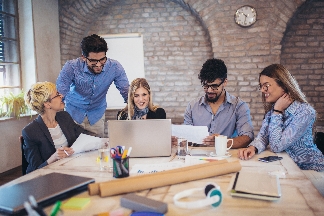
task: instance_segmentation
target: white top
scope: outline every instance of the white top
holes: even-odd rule
[[[56,149],[64,146],[68,146],[68,144],[67,140],[60,127],[58,123],[57,126],[54,128],[48,128],[54,143]]]

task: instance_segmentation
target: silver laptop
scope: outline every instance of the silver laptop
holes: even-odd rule
[[[149,119],[145,120],[108,120],[108,130],[109,142],[111,147],[121,146],[125,146],[125,150],[132,146],[130,157],[146,157],[171,156],[171,119]]]
[[[83,191],[87,189],[87,185],[96,181],[92,178],[88,178],[66,174],[56,173],[50,173],[30,180],[9,186],[0,187],[0,213],[10,214],[14,214],[25,215],[26,213],[23,205],[25,201],[29,202],[29,195],[33,195],[38,204],[38,206],[43,207],[51,204],[58,200],[61,200],[67,198]]]

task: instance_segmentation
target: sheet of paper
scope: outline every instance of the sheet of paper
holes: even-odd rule
[[[101,144],[103,142],[101,138],[81,133],[80,135],[71,147],[74,151],[74,155],[75,154],[87,151],[98,149],[100,143]]]
[[[201,126],[183,125],[172,125],[172,136],[175,136],[179,138],[186,138],[188,142],[191,142],[201,144],[203,139],[210,135],[209,134],[207,126]]]
[[[145,174],[158,172],[168,170],[184,167],[184,165],[183,161],[175,161],[177,162],[172,162],[153,164],[137,164],[133,165],[131,170],[130,173],[133,174]]]

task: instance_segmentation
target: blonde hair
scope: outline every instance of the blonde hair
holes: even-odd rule
[[[135,106],[134,101],[134,97],[135,91],[141,87],[142,87],[148,91],[150,98],[149,96],[149,101],[148,106],[149,110],[153,111],[154,112],[159,107],[154,105],[153,105],[151,92],[150,87],[146,79],[144,78],[137,78],[133,80],[129,88],[128,95],[128,103],[124,109],[122,110],[121,115],[124,111],[124,113],[128,113],[128,115],[127,119],[130,120],[131,120],[134,114],[134,108]]]
[[[44,114],[45,110],[44,107],[44,103],[50,101],[50,96],[55,92],[56,88],[55,84],[50,82],[44,81],[46,82],[38,82],[32,85],[30,89],[26,93],[24,98],[26,103],[29,108],[35,111],[39,114]]]
[[[291,98],[295,101],[303,102],[304,103],[308,103],[304,94],[301,90],[296,80],[284,66],[279,64],[274,64],[267,66],[259,75],[259,81],[262,74],[263,75],[274,79],[279,86],[287,93],[288,93]],[[263,95],[262,93],[262,99],[265,112],[265,114],[272,109],[272,107],[275,102],[269,103],[266,102],[264,93]]]

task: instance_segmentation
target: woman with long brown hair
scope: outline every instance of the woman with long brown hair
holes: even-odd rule
[[[261,153],[269,146],[271,151],[276,152],[286,151],[287,153],[301,169],[309,169],[319,171],[324,171],[324,157],[322,153],[313,142],[313,127],[316,117],[316,112],[312,106],[308,103],[297,82],[287,69],[283,66],[279,64],[272,64],[264,69],[259,76],[260,91],[262,92],[262,96],[265,112],[266,113],[259,133],[255,140],[251,142],[247,148],[240,149],[238,153],[238,157],[245,160],[249,159],[257,153]]]

